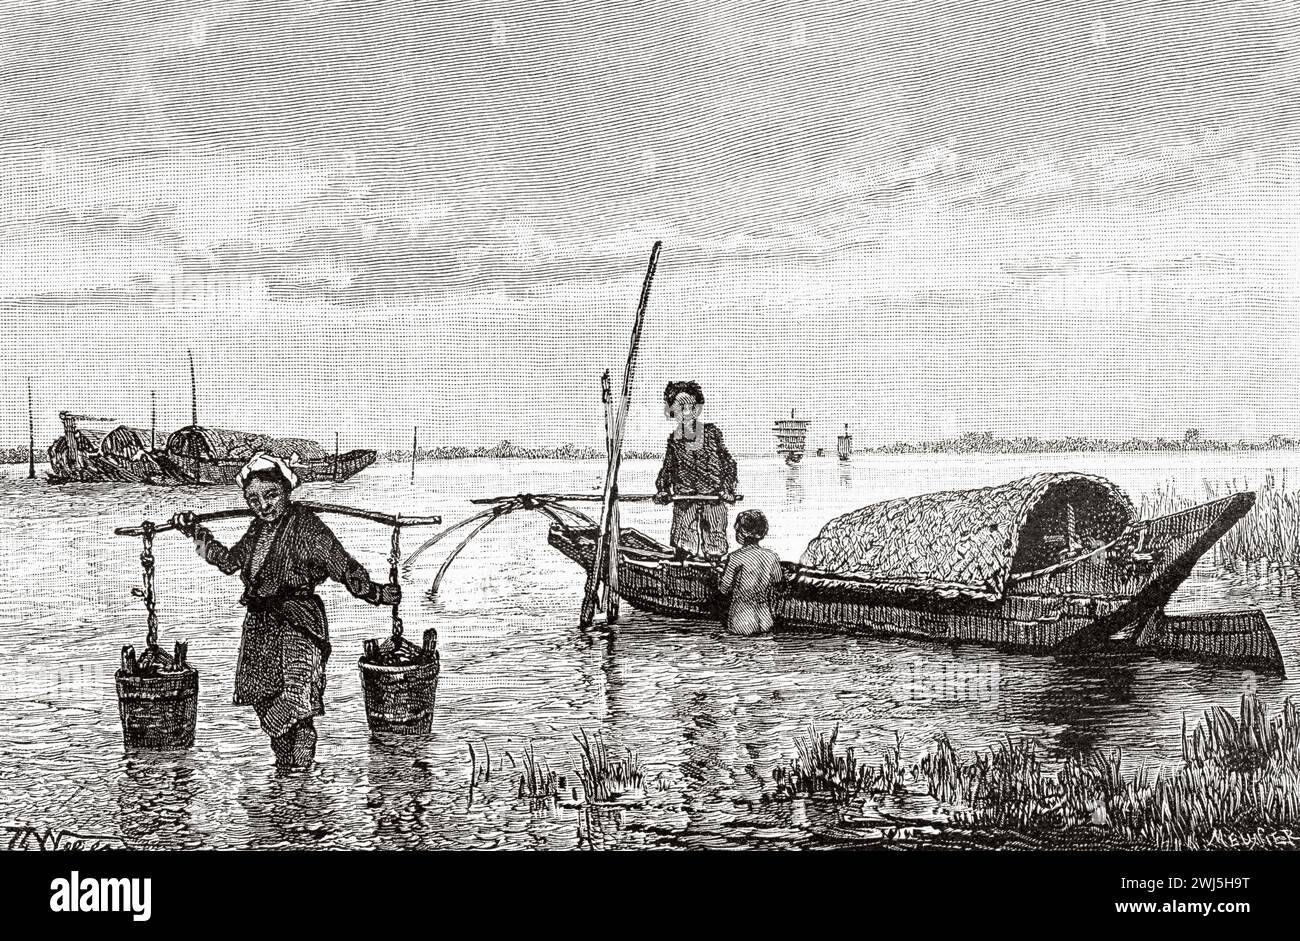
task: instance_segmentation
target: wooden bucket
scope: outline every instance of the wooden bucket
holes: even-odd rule
[[[368,722],[372,734],[394,734],[403,735],[426,734],[431,732],[440,660],[436,647],[436,630],[425,631],[423,649],[404,643],[415,659],[408,663],[383,663],[378,642],[367,641],[366,652],[358,661],[361,674]]]
[[[198,672],[184,662],[183,648],[178,644],[178,665],[169,662],[168,667],[138,670],[133,648],[123,650],[123,667],[116,672],[115,679],[125,747],[129,749],[171,750],[189,748],[194,744],[197,712]]]

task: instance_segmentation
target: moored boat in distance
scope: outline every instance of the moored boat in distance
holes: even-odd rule
[[[777,629],[863,633],[932,642],[985,644],[1016,651],[1065,655],[1134,652],[1244,666],[1271,672],[1284,672],[1278,643],[1259,611],[1198,617],[1165,617],[1164,605],[1207,550],[1253,506],[1254,493],[1243,492],[1154,519],[1138,520],[1129,499],[1110,481],[1083,474],[1047,472],[995,487],[930,494],[875,504],[831,520],[811,542],[798,562],[783,562],[787,582],[773,601]],[[619,596],[636,608],[668,617],[715,621],[725,618],[727,599],[718,591],[719,563],[676,557],[671,547],[627,527],[619,533]],[[588,570],[595,556],[594,529],[553,517],[548,543]]]
[[[787,464],[798,464],[802,458],[805,448],[807,428],[811,421],[796,418],[794,408],[789,419],[779,419],[775,422],[774,429],[778,442],[777,453],[783,456]]]
[[[837,453],[839,461],[849,461],[851,456],[853,439],[849,431],[849,426],[846,422],[844,426],[844,433],[837,437]]]
[[[160,448],[156,446],[158,436],[153,432],[121,425],[106,434],[77,427],[77,421],[111,421],[61,412],[65,432],[47,449],[50,462],[49,481],[55,483],[135,482],[162,485],[226,485],[235,483],[239,471],[254,454],[262,451],[288,461],[301,482],[347,479],[376,461],[375,450],[357,449],[331,456],[317,441],[297,438],[273,438],[265,435],[190,425],[171,433]]]

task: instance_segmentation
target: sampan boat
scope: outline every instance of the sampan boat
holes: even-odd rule
[[[874,504],[831,520],[811,542],[798,562],[783,562],[787,582],[774,601],[777,630],[825,630],[891,636],[943,643],[972,642],[1023,652],[1061,654],[1127,650],[1283,672],[1282,657],[1276,639],[1258,610],[1184,617],[1165,615],[1163,606],[1209,548],[1253,507],[1254,493],[1243,492],[1154,519],[1139,520],[1127,496],[1106,479],[1075,473],[1048,473],[988,488],[936,493]],[[716,621],[725,617],[727,600],[718,591],[719,562],[675,558],[673,549],[634,529],[622,529],[619,537],[618,595],[635,608],[665,616]],[[595,557],[596,527],[551,512],[550,544],[590,571]]]

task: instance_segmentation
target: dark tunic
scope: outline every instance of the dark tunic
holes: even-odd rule
[[[658,491],[675,495],[735,493],[737,486],[737,464],[727,450],[720,431],[715,424],[705,423],[701,429],[702,441],[698,448],[690,447],[691,443],[677,438],[675,434],[669,435],[664,460],[656,481]]]
[[[280,735],[298,721],[324,712],[325,667],[331,650],[324,607],[313,589],[327,579],[342,583],[353,596],[377,605],[382,586],[372,582],[365,568],[348,554],[329,527],[310,510],[292,502],[284,514],[272,524],[255,517],[244,536],[228,549],[201,526],[194,536],[200,556],[227,574],[239,572],[245,588],[240,603],[248,608],[235,678],[234,703],[255,706],[268,734]]]
[[[737,486],[737,465],[726,448],[720,431],[714,424],[701,425],[698,439],[694,443],[679,439],[675,433],[669,436],[664,461],[656,481],[658,491],[676,496],[734,494]],[[727,552],[727,508],[721,503],[678,503],[674,503],[670,539],[671,544],[697,556],[710,555],[719,557]]]

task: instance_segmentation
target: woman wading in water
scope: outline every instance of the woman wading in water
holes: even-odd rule
[[[352,595],[373,605],[395,605],[401,601],[398,586],[373,582],[365,568],[348,554],[329,527],[310,510],[289,500],[298,479],[290,467],[279,459],[259,453],[243,469],[237,478],[254,518],[246,533],[230,548],[223,545],[189,513],[177,514],[171,522],[193,539],[200,557],[226,574],[239,573],[245,587],[240,603],[247,607],[235,679],[234,704],[253,706],[269,739],[280,770],[306,769],[312,767],[317,737],[312,718],[324,713],[325,670],[330,651],[325,609],[314,588],[327,579],[342,583]]]

